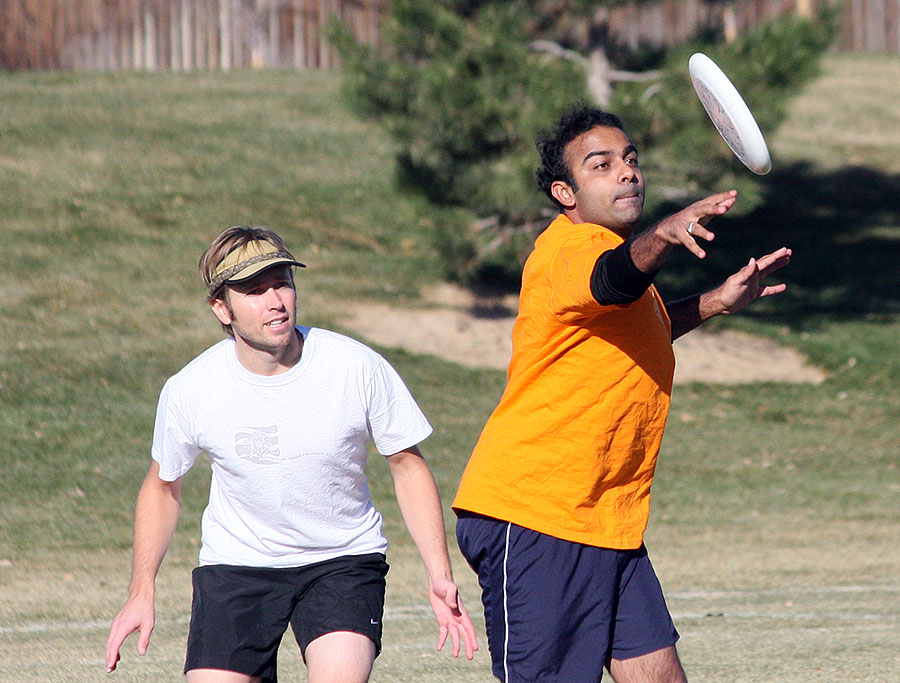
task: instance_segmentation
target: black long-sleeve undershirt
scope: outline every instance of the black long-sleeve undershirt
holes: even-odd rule
[[[658,271],[645,273],[638,269],[631,256],[630,249],[633,239],[629,239],[614,249],[606,251],[597,259],[592,272],[590,282],[591,293],[596,301],[602,305],[618,305],[627,304],[637,300],[651,285]]]

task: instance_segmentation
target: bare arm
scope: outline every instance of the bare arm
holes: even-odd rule
[[[467,658],[471,660],[478,647],[475,630],[458,594],[458,589],[453,580],[439,493],[431,472],[416,446],[387,457],[394,482],[396,495],[404,520],[424,563],[429,582],[429,598],[440,627],[438,650],[442,649],[448,634],[453,644],[453,657],[458,656],[462,637]]]
[[[786,288],[785,284],[763,286],[762,281],[766,276],[788,264],[792,253],[790,249],[783,247],[757,260],[751,258],[748,264],[727,279],[718,287],[708,292],[683,299],[666,305],[667,311],[672,323],[672,337],[673,341],[716,315],[736,313],[757,299],[783,292]]]
[[[146,653],[155,621],[154,604],[156,577],[176,527],[180,506],[180,498],[183,479],[167,482],[159,478],[159,464],[153,461],[139,492],[135,514],[132,574],[128,599],[112,623],[107,643],[106,657],[107,671],[112,672],[120,659],[119,650],[126,637],[132,632],[139,631],[138,652],[142,655]]]

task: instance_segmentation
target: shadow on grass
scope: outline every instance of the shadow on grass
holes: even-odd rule
[[[788,282],[788,290],[782,295],[758,302],[741,315],[764,316],[790,326],[808,325],[818,320],[876,320],[882,315],[893,317],[900,309],[900,177],[860,167],[847,167],[831,171],[821,171],[804,162],[777,169],[761,179],[763,201],[748,214],[718,219],[711,227],[717,235],[703,263],[680,249],[660,275],[657,282],[667,299],[675,299],[715,285],[747,262],[750,257],[758,257],[786,245],[794,251],[790,266],[770,277],[771,282]],[[675,205],[663,206],[654,219],[682,208]]]

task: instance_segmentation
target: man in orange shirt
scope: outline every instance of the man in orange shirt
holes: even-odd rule
[[[672,249],[682,246],[701,259],[707,255],[698,242],[714,240],[707,223],[734,206],[736,191],[712,194],[634,236],[643,211],[644,184],[636,150],[617,116],[579,106],[537,140],[542,162],[537,183],[562,212],[538,238],[524,269],[507,388],[475,447],[453,505],[458,515],[457,534],[461,550],[480,578],[494,675],[505,681],[599,681],[606,666],[616,681],[685,681],[675,648],[678,637],[642,541],[649,513],[650,488],[668,411],[674,370],[672,341],[715,315],[735,313],[756,299],[784,291],[785,285],[764,286],[762,278],[787,264],[792,251],[784,247],[749,263],[711,291],[664,305],[652,282]]]

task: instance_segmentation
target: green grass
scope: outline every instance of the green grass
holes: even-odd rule
[[[436,260],[426,227],[441,218],[416,197],[399,197],[393,187],[393,170],[387,139],[342,111],[333,78],[321,74],[247,73],[234,75],[144,76],[13,75],[0,80],[0,182],[4,220],[4,266],[0,281],[0,310],[5,326],[0,352],[4,434],[8,435],[0,489],[13,507],[4,512],[0,555],[32,549],[35,532],[29,510],[35,490],[48,499],[39,537],[80,547],[102,547],[110,540],[90,524],[73,533],[52,523],[101,496],[114,517],[127,507],[146,455],[151,416],[161,380],[219,335],[202,300],[195,263],[202,248],[228,224],[273,224],[311,267],[301,275],[302,305],[313,316],[335,297],[376,296],[411,297],[423,281],[433,280]]]
[[[0,311],[0,681],[106,681],[102,661],[107,625],[126,595],[133,502],[147,465],[155,402],[164,379],[221,335],[205,304],[195,262],[218,230],[238,222],[272,224],[310,267],[298,276],[301,320],[329,326],[336,308],[357,297],[412,300],[421,286],[442,277],[432,231],[465,217],[433,209],[413,194],[395,188],[390,141],[377,127],[356,120],[342,107],[334,75],[242,72],[229,74],[147,75],[14,74],[0,76],[0,213],[3,229]],[[677,388],[656,482],[648,543],[683,638],[679,647],[693,681],[888,681],[900,679],[900,368],[900,295],[896,292],[900,236],[900,144],[892,125],[900,115],[900,60],[894,57],[829,56],[824,76],[800,94],[784,127],[768,136],[777,166],[760,184],[761,207],[721,225],[707,264],[676,260],[659,284],[672,297],[709,284],[748,258],[786,243],[795,249],[787,294],[717,323],[765,334],[801,350],[830,374],[822,385],[685,386]],[[370,467],[372,489],[392,541],[384,654],[378,660],[374,681],[488,681],[486,642],[472,665],[432,653],[436,633],[426,607],[421,567],[399,517],[387,468],[376,456]],[[503,387],[503,373],[471,370],[429,357],[384,348],[438,429],[423,446],[448,503],[474,441]],[[129,639],[116,681],[178,680],[208,469],[200,465],[187,478],[182,520],[159,580],[159,624],[148,656],[139,661]],[[480,613],[474,577],[456,556],[456,573],[473,614]],[[285,678],[303,676],[294,646],[281,655]]]

